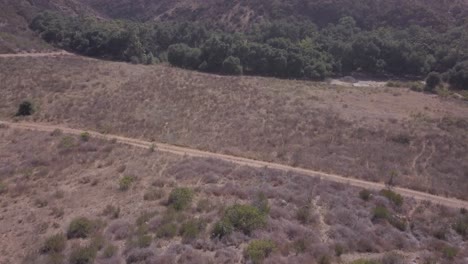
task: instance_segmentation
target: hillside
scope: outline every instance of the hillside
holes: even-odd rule
[[[313,177],[261,168],[239,166],[214,159],[195,158],[173,155],[149,149],[126,146],[112,141],[66,134],[59,130],[49,133],[27,131],[1,126],[0,131],[0,146],[2,150],[0,162],[0,201],[2,208],[0,231],[1,263],[47,264],[54,263],[80,264],[85,263],[188,263],[195,264],[218,263],[365,263],[364,259],[376,261],[366,263],[411,263],[415,261],[462,264],[468,255],[464,225],[468,219],[468,215],[458,209],[442,207],[400,196],[388,190],[368,191],[325,181]]]
[[[206,74],[160,65],[148,66],[102,61],[73,56],[51,58],[0,58],[0,76],[4,86],[0,101],[5,102],[0,109],[0,118],[12,119],[21,101],[30,99],[39,110],[31,118],[36,121],[56,123],[139,138],[267,161],[271,161],[380,182],[386,182],[427,192],[467,199],[468,144],[466,131],[468,124],[468,107],[464,102],[411,91],[407,88],[343,87],[317,82],[283,80],[255,77],[231,77]]]

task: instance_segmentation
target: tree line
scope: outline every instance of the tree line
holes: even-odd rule
[[[296,22],[276,21],[255,25],[249,31],[241,33],[225,32],[211,26],[199,23],[155,22],[142,23],[119,20],[100,20],[90,17],[71,17],[52,12],[45,12],[40,14],[31,22],[30,27],[41,35],[44,40],[64,49],[88,56],[147,64],[167,62],[175,66],[193,70],[234,75],[246,74],[301,79],[323,79],[329,76],[340,76],[355,72],[361,72],[374,75],[413,76],[424,76],[433,71],[438,72],[455,87],[467,89],[468,66],[468,23],[441,33],[428,28],[413,26],[403,29],[384,27],[368,30],[358,27],[355,20],[350,17],[343,17],[336,23],[320,28],[309,22]]]

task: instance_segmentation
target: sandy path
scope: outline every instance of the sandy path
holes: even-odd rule
[[[209,152],[183,147],[161,143],[153,142],[130,138],[109,134],[103,134],[86,130],[79,130],[57,125],[39,123],[23,122],[17,123],[4,121],[0,121],[0,123],[12,128],[46,132],[51,132],[58,129],[65,133],[69,134],[80,135],[83,131],[87,131],[92,137],[109,140],[114,139],[119,143],[141,148],[149,148],[153,145],[158,151],[181,155],[185,155],[193,157],[198,157],[219,159],[241,165],[259,168],[267,167],[273,169],[284,171],[289,171],[311,176],[319,177],[325,180],[346,184],[357,187],[375,190],[380,190],[387,187],[384,183],[371,182],[353,178],[349,178],[334,174],[306,169],[298,168],[286,165],[256,160],[223,154]],[[411,197],[417,200],[429,201],[433,203],[455,208],[468,208],[468,201],[434,195],[427,193],[399,187],[394,187],[393,190],[406,197]]]

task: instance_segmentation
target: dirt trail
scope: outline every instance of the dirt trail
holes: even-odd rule
[[[311,176],[319,177],[325,180],[346,184],[357,187],[375,190],[380,190],[387,187],[384,183],[371,182],[353,178],[349,178],[334,174],[306,169],[298,168],[286,165],[262,161],[222,154],[209,152],[161,143],[152,142],[115,135],[98,133],[87,130],[83,130],[74,129],[58,125],[24,122],[17,123],[5,121],[0,121],[0,123],[11,128],[47,132],[51,132],[58,129],[64,133],[78,135],[86,131],[93,137],[109,140],[114,139],[119,143],[133,146],[141,148],[149,148],[153,146],[159,151],[180,155],[185,155],[193,157],[198,157],[219,159],[241,165],[259,168],[265,167],[283,171],[289,171]],[[433,203],[455,208],[468,208],[468,201],[438,196],[405,188],[395,187],[392,189],[406,197],[411,197],[417,200],[422,200],[429,201]]]
[[[7,54],[0,54],[0,58],[7,58],[26,57],[47,57],[66,56],[74,56],[74,54],[64,51],[59,51],[57,52],[37,53],[27,53]]]

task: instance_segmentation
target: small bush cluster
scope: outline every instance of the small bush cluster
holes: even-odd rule
[[[403,220],[393,215],[386,207],[382,206],[378,206],[373,209],[373,220],[385,220],[387,221],[393,226],[403,232],[406,228],[406,221]]]
[[[73,219],[69,226],[67,233],[67,235],[68,239],[79,238],[86,238],[94,231],[95,227],[95,223],[92,221],[84,217],[81,217]]]
[[[275,249],[275,247],[276,247],[274,242],[270,240],[254,240],[249,243],[249,244],[246,249],[245,252],[246,257],[252,261],[254,263],[262,263],[264,259],[268,257]]]
[[[310,223],[311,218],[310,207],[310,206],[306,205],[308,206],[303,206],[298,209],[296,213],[296,217],[299,222],[304,225]]]
[[[181,225],[179,232],[183,239],[186,241],[192,240],[198,237],[200,233],[204,230],[206,226],[206,222],[201,219],[190,219]]]
[[[465,238],[468,238],[468,215],[464,214],[464,215],[459,216],[453,225],[453,229],[460,235]]]
[[[0,195],[6,193],[8,189],[6,184],[0,181]]]
[[[18,110],[16,114],[16,116],[28,116],[32,115],[35,111],[33,104],[29,101],[24,101],[22,102],[21,102],[18,108]]]
[[[179,211],[183,210],[187,208],[191,205],[192,201],[194,195],[192,190],[188,188],[177,188],[173,189],[169,196],[168,203],[171,207],[178,211]]]
[[[404,200],[402,196],[399,194],[393,191],[388,189],[381,190],[381,194],[393,203],[398,206],[402,206]]]
[[[63,251],[65,249],[66,245],[66,239],[65,235],[61,234],[58,234],[48,237],[41,248],[41,252],[44,253],[59,253]]]
[[[262,227],[266,225],[266,214],[262,213],[259,209],[253,206],[249,205],[244,205],[236,204],[226,209],[223,217],[220,221],[215,224],[212,235],[215,237],[222,237],[229,234],[234,230],[240,231],[247,235],[248,235],[254,230]]]
[[[73,249],[71,253],[70,252],[69,263],[72,264],[90,264],[94,263],[94,259],[96,258],[97,251],[94,247],[88,246],[84,247],[80,247]]]
[[[359,196],[362,200],[367,201],[369,201],[371,197],[371,192],[369,190],[365,189],[364,189],[359,192]]]
[[[112,219],[116,219],[119,218],[120,214],[120,207],[116,207],[112,205],[107,205],[105,209],[103,211],[103,215],[108,216]]]
[[[130,176],[123,176],[119,181],[119,188],[121,191],[125,191],[129,190],[131,186],[134,181],[134,177]]]
[[[80,135],[80,139],[84,142],[88,142],[91,136],[89,132],[82,132]]]

